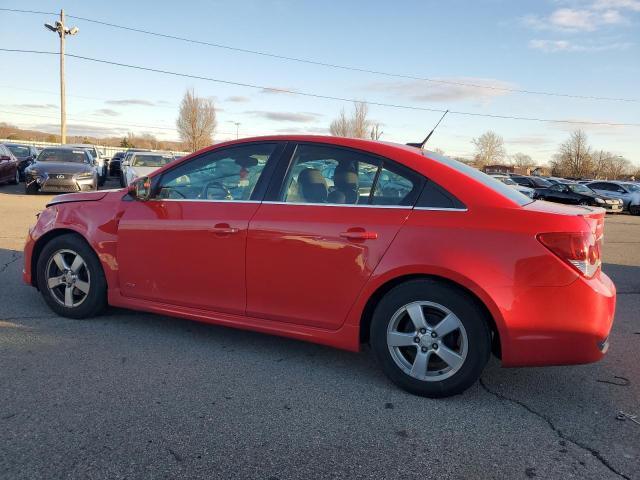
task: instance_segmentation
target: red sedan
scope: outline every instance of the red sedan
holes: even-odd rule
[[[604,210],[535,201],[504,184],[461,163],[408,146],[345,138],[308,136],[270,136],[218,144],[167,165],[124,190],[61,195],[53,199],[30,232],[25,249],[24,281],[38,288],[49,305],[59,315],[81,319],[99,314],[107,304],[301,339],[354,351],[369,341],[384,372],[397,384],[415,394],[436,397],[461,393],[478,379],[492,351],[507,366],[557,365],[595,362],[605,354],[615,309],[615,286],[601,270],[600,244],[603,233]]]

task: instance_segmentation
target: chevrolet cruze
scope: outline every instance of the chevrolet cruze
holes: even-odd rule
[[[364,342],[371,344],[381,368],[392,381],[412,393],[436,398],[461,393],[478,379],[492,352],[508,367],[596,362],[606,352],[615,309],[616,288],[600,267],[605,210],[535,201],[512,188],[464,164],[413,147],[337,137],[272,136],[218,144],[171,163],[134,182],[128,189],[59,196],[53,199],[30,230],[25,250],[24,281],[38,288],[51,309],[60,315],[80,319],[95,316],[111,305],[305,340],[354,351]]]

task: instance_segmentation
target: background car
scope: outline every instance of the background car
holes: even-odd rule
[[[552,183],[543,178],[535,176],[511,175],[510,178],[515,182],[520,185],[534,189],[543,188],[547,188],[552,185]]]
[[[510,177],[506,175],[496,174],[490,175],[503,183],[508,185],[533,199],[535,190],[532,188],[518,184]]]
[[[121,168],[121,162],[127,152],[122,151],[120,152],[116,152],[111,159],[109,163],[109,176],[119,176]]]
[[[126,186],[124,175],[122,169],[130,163],[130,159],[133,154],[137,152],[148,152],[151,150],[145,149],[141,149],[131,148],[126,151],[120,162],[120,169],[119,180],[122,187]]]
[[[175,160],[171,154],[158,152],[134,152],[130,157],[128,163],[122,167],[122,177],[124,180],[124,186],[128,186],[136,179],[150,174],[159,168]]]
[[[624,209],[628,210],[635,192],[636,193],[640,193],[640,185],[632,182],[612,181],[595,181],[586,185],[599,194],[621,199],[623,201]]]
[[[65,146],[45,148],[38,156],[35,161],[25,169],[25,191],[28,195],[40,192],[73,192],[98,190],[98,174],[93,157],[86,149]]]
[[[18,168],[19,170],[20,181],[24,181],[24,171],[27,166],[34,161],[37,156],[39,152],[34,146],[25,144],[11,143],[5,143],[5,145],[13,154],[19,162]]]
[[[623,212],[622,200],[598,194],[586,186],[576,183],[557,183],[547,188],[536,190],[535,199],[544,200],[567,204],[596,206],[604,208],[608,211],[614,213]]]
[[[17,159],[9,149],[4,145],[0,143],[0,182],[7,182],[11,184],[15,184],[19,183],[19,169],[18,167],[19,163]]]
[[[98,185],[100,186],[104,185],[108,174],[109,164],[109,159],[102,155],[95,145],[89,144],[70,144],[69,147],[79,148],[88,151],[92,156],[95,161],[97,169],[98,177]]]

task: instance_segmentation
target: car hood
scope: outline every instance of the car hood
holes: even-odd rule
[[[77,202],[98,201],[103,199],[110,191],[106,190],[101,191],[87,192],[82,192],[59,195],[54,197],[46,206],[50,206],[56,204],[66,203],[73,202]]]
[[[93,172],[93,167],[87,164],[71,162],[34,162],[28,168],[32,170],[34,169],[39,172],[51,174],[52,173],[66,173],[71,174]]]

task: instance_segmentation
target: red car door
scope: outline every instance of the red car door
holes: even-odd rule
[[[275,189],[273,199],[262,204],[250,222],[247,246],[247,315],[335,330],[341,326],[361,290],[409,214],[423,184],[422,178],[413,172],[396,173],[381,159],[348,149],[317,144],[300,144],[293,155],[281,185]]]
[[[125,296],[169,304],[199,308],[234,314],[244,314],[246,305],[245,272],[245,255],[248,223],[259,206],[260,187],[268,171],[266,167],[273,155],[281,147],[276,143],[257,143],[212,150],[163,172],[159,179],[154,179],[152,199],[146,202],[129,202],[119,222],[118,258],[121,293]]]

